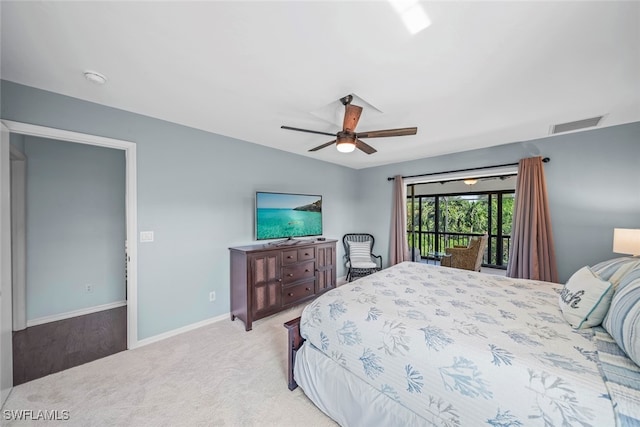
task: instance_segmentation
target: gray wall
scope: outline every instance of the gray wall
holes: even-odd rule
[[[23,135],[15,134],[10,134],[10,144],[16,148],[22,153],[24,154],[25,147],[24,146],[24,137]]]
[[[256,190],[323,194],[324,234],[330,238],[339,238],[354,228],[354,188],[344,184],[355,181],[358,171],[218,135],[8,82],[2,81],[1,115],[5,119],[131,141],[137,143],[138,215],[138,231],[155,231],[155,243],[139,243],[138,284],[138,338],[143,339],[229,312],[229,260],[228,247],[253,243],[254,195]],[[216,291],[217,300],[211,304],[208,300],[209,291]],[[337,275],[344,275],[344,269],[340,267]],[[342,257],[342,249],[339,245],[338,258]]]
[[[550,157],[552,162],[545,164],[545,170],[560,279],[564,283],[578,268],[617,256],[612,253],[613,227],[640,228],[640,178],[638,174],[638,161],[640,157],[640,122],[624,125],[515,143],[483,149],[366,169],[359,172],[358,181],[362,190],[358,195],[360,229],[369,231],[379,237],[380,248],[388,248],[390,224],[390,209],[392,197],[392,182],[387,181],[387,177],[398,175],[412,175],[517,162],[521,158],[541,155]],[[387,251],[385,258],[389,259]]]
[[[27,320],[125,300],[124,256],[125,234],[125,158],[124,151],[25,136],[23,153],[27,156],[26,198],[27,206],[26,228],[27,232]],[[87,293],[86,284],[92,285],[92,291]]]

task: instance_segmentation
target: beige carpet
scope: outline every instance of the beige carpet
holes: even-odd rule
[[[333,426],[337,425],[313,405],[299,388],[292,392],[288,390],[286,382],[286,329],[282,326],[284,322],[300,315],[302,306],[253,323],[253,331],[245,332],[243,322],[226,320],[137,349],[124,352],[17,386],[13,389],[0,415],[0,425],[13,426],[38,425],[77,426]],[[32,410],[35,414],[41,410],[68,410],[70,419],[66,421],[6,421],[6,410]]]

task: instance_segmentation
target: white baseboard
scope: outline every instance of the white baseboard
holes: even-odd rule
[[[161,341],[168,338],[206,326],[213,324],[226,319],[230,319],[230,313],[226,313],[221,315],[188,325],[144,339],[137,341],[137,344],[133,348],[137,348],[157,342]],[[346,276],[337,277],[336,283],[337,281],[336,287],[346,283]]]
[[[221,321],[226,319],[230,319],[230,313],[226,313],[221,315],[198,322],[179,328],[144,339],[138,341],[134,348],[140,347],[160,341],[183,333]]]
[[[39,325],[51,322],[67,319],[74,317],[90,314],[102,311],[120,307],[127,305],[127,301],[119,301],[110,303],[67,312],[38,318],[30,320],[27,320],[27,327]]]

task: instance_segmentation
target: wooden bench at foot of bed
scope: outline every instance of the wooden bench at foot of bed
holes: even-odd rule
[[[305,340],[302,337],[300,333],[300,322],[301,318],[299,317],[284,323],[284,327],[288,330],[288,385],[289,390],[293,390],[298,387],[294,379],[294,375],[293,371],[294,367],[296,352],[301,347]]]

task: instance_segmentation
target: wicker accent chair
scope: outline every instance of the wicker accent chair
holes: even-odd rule
[[[451,248],[446,248],[445,253],[450,256],[443,257],[441,261],[441,266],[444,266],[475,271],[480,271],[482,262],[482,259],[488,243],[488,234],[484,234],[486,235],[473,237],[469,242],[468,246],[455,246]]]
[[[346,279],[350,282],[357,278],[366,276],[382,269],[382,257],[378,255],[373,254],[372,250],[374,245],[375,239],[371,234],[361,233],[352,233],[343,235],[343,243],[345,251],[344,260],[347,271]]]

